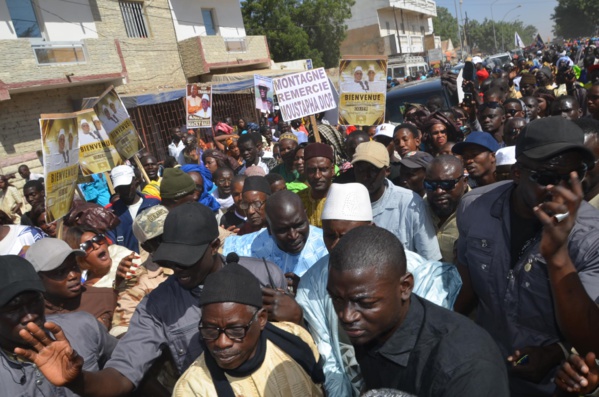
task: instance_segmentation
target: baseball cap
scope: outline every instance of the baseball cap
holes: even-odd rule
[[[162,199],[177,199],[192,193],[196,187],[192,177],[187,174],[180,168],[168,168],[164,170],[163,177],[160,184],[160,194]]]
[[[213,241],[219,236],[218,225],[215,215],[209,208],[196,202],[189,202],[178,206],[171,210],[165,219],[162,237],[162,242],[154,254],[152,259],[157,263],[174,263],[181,267],[190,267],[199,261],[212,241]]]
[[[32,264],[36,272],[44,271],[51,271],[56,269],[61,266],[69,255],[74,254],[77,256],[84,256],[86,255],[85,251],[78,249],[72,249],[65,241],[55,238],[44,238],[32,244],[25,254],[25,258]]]
[[[376,128],[373,138],[379,136],[383,136],[391,138],[393,138],[394,133],[395,125],[388,123],[383,123],[385,124],[378,125]]]
[[[496,152],[499,148],[499,144],[491,134],[486,132],[478,131],[473,131],[468,135],[464,141],[456,144],[452,147],[452,152],[455,154],[462,154],[464,149],[469,145],[475,144],[483,147],[488,150],[492,152]]]
[[[143,243],[153,238],[163,234],[164,222],[169,212],[167,208],[162,205],[157,205],[147,209],[139,214],[135,219],[132,227],[133,233],[139,242]]]
[[[433,160],[433,156],[429,153],[420,151],[416,151],[406,156],[398,162],[403,166],[413,169],[422,168],[426,168],[431,161]]]
[[[532,121],[523,128],[516,141],[516,159],[523,155],[534,160],[543,160],[557,155],[568,150],[578,150],[583,156],[584,161],[590,166],[594,161],[593,153],[589,149],[584,146],[584,133],[582,129],[572,122],[560,116],[553,116]]]
[[[352,165],[359,161],[363,161],[368,162],[378,168],[388,167],[390,163],[389,157],[389,153],[384,145],[377,142],[372,141],[368,142],[365,142],[357,146],[353,159],[351,163]]]
[[[507,165],[511,165],[516,163],[515,146],[507,146],[509,147],[504,147],[497,150],[496,155],[496,166]]]
[[[46,292],[41,280],[34,268],[32,264],[25,259],[15,255],[2,255],[0,258],[0,307],[4,306],[16,296],[23,292],[30,291]]]
[[[121,165],[112,169],[110,174],[112,181],[114,189],[119,186],[124,186],[129,185],[132,183],[134,176],[134,171],[130,166],[126,165]]]
[[[476,65],[476,64],[481,63],[483,62],[482,58],[478,56],[476,56],[472,58],[472,63]]]

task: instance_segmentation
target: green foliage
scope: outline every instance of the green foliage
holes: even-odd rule
[[[434,33],[442,38],[441,40],[451,39],[454,47],[460,47],[460,42],[458,32],[457,19],[451,14],[447,8],[443,7],[437,7],[437,16],[433,20]]]
[[[324,66],[328,68],[337,66],[340,58],[340,45],[345,37],[346,29],[344,21],[351,16],[351,9],[355,0],[246,0],[241,3],[244,22],[248,35],[265,35],[267,39],[272,58],[277,62],[308,58],[312,59],[314,67]]]
[[[554,22],[553,32],[557,36],[561,36],[567,38],[572,38],[582,36],[591,36],[597,33],[599,21],[599,1],[595,0],[558,0],[558,4],[555,8],[551,18]]]
[[[468,41],[470,45],[479,49],[484,53],[489,54],[510,50],[514,48],[514,35],[517,31],[525,45],[531,44],[537,32],[537,28],[532,25],[524,25],[522,21],[506,22],[495,22],[495,33],[497,44],[496,49],[493,31],[493,21],[486,19],[481,23],[475,20],[469,21],[465,28]]]

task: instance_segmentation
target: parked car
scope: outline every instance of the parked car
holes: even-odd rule
[[[458,101],[457,94],[452,94],[442,82],[441,77],[435,77],[424,80],[407,83],[393,88],[387,92],[386,103],[386,114],[385,119],[390,122],[399,123],[403,122],[403,115],[406,104],[414,103],[425,104],[430,97],[435,96],[440,96],[444,102],[446,107],[458,105]]]

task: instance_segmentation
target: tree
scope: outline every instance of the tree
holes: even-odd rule
[[[537,28],[532,25],[524,25],[521,21],[509,22],[496,22],[486,19],[481,23],[475,20],[471,20],[466,27],[469,42],[472,46],[477,48],[484,53],[491,54],[501,51],[506,51],[514,48],[514,33],[518,32],[525,44],[531,44],[533,35],[537,33]],[[493,33],[493,25],[495,25],[495,35]],[[497,40],[497,48],[495,45],[495,37]]]
[[[458,22],[456,18],[454,18],[447,8],[443,7],[437,7],[437,17],[433,18],[433,25],[435,34],[441,37],[441,40],[451,39],[453,44],[456,48],[460,46],[460,42],[458,34]]]
[[[338,66],[340,55],[340,45],[345,37],[346,27],[344,20],[351,17],[351,10],[354,0],[246,0],[241,3],[244,22],[248,35],[266,35],[273,61],[280,62],[308,58],[312,59],[314,67],[324,66],[328,68]]]
[[[561,36],[567,38],[573,38],[583,36],[591,36],[597,33],[599,17],[599,2],[596,0],[558,0],[558,4],[555,8],[551,18],[554,22],[553,32],[557,36]]]

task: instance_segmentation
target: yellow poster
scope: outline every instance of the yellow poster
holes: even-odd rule
[[[54,115],[41,115],[40,124],[44,168],[45,188],[46,222],[50,223],[55,221],[67,214],[71,207],[73,201],[79,169],[79,148],[77,126],[77,117],[73,114],[58,114]]]
[[[115,90],[111,88],[103,93],[93,107],[95,112],[117,151],[123,159],[128,159],[132,157],[144,147],[142,142],[129,117],[127,110]]]
[[[377,125],[384,123],[385,111],[386,91],[387,87],[386,80],[387,61],[383,59],[366,59],[344,59],[340,61],[340,67],[339,124],[346,125]]]
[[[96,114],[93,109],[87,109],[76,113],[80,151],[79,152],[79,160],[82,173],[85,176],[98,173],[108,172],[113,168],[124,163],[112,142],[101,121]]]

